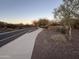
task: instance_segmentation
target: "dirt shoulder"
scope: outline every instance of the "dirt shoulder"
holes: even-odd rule
[[[72,32],[73,36],[72,40],[70,41],[65,40],[63,35],[61,33],[54,31],[56,30],[50,29],[52,30],[45,30],[40,33],[37,38],[35,44],[33,51],[32,58],[30,59],[79,59],[79,35],[78,37],[79,33],[79,30],[75,30]],[[58,38],[56,39],[58,40],[53,40],[55,39]],[[57,34],[57,37],[56,36]],[[62,37],[64,38],[61,38]]]

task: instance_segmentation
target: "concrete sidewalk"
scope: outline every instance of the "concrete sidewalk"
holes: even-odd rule
[[[37,30],[30,33],[27,33],[18,38],[11,42],[0,48],[0,59],[31,59],[33,49],[35,41],[35,40],[37,36],[42,30],[41,28],[39,29],[37,29]]]

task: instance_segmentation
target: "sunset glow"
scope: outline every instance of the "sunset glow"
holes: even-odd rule
[[[62,0],[0,0],[0,21],[8,22],[9,23],[15,23],[13,24],[20,23],[27,24],[31,24],[33,20],[39,20],[41,18],[46,18],[50,20],[54,20],[54,17],[52,12],[54,11],[54,8],[58,7],[61,3]]]

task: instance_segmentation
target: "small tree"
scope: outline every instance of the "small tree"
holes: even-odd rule
[[[49,22],[48,19],[39,19],[38,24],[39,27],[48,27]]]
[[[63,0],[63,4],[61,5],[60,6],[60,7],[55,9],[55,18],[58,18],[63,20],[63,25],[67,27],[68,27],[69,39],[70,41],[72,36],[71,34],[72,26],[74,22],[72,19],[75,18],[79,18],[79,0]]]
[[[33,21],[33,25],[37,27],[38,27],[38,22],[37,21]]]

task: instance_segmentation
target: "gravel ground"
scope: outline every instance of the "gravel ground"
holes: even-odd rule
[[[70,41],[63,39],[62,41],[58,34],[62,35],[63,38],[63,35],[62,34],[57,32],[53,29],[50,30],[45,30],[40,33],[37,38],[35,44],[32,55],[31,59],[79,59],[79,35],[78,37],[79,33],[79,30],[73,30],[72,34],[72,38],[73,37],[71,41]],[[58,39],[59,40],[52,40],[55,38],[51,39],[52,35],[53,37],[54,35],[58,35],[58,37],[54,37]]]

